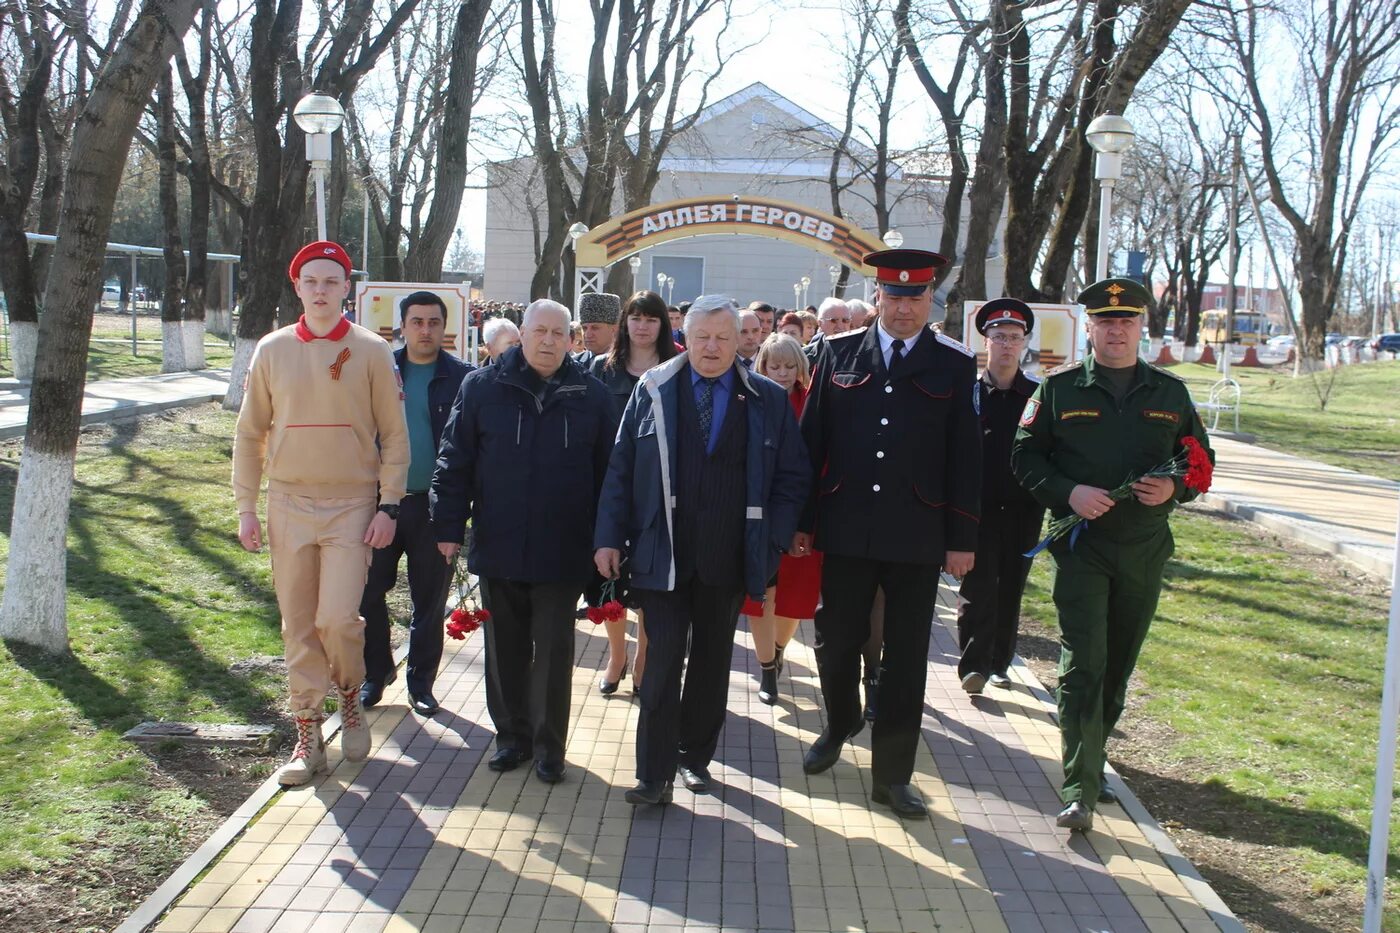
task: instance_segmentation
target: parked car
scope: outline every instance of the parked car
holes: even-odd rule
[[[1338,333],[1327,333],[1325,336],[1324,346],[1328,347],[1336,345],[1340,343],[1345,339],[1343,334]]]
[[[1371,342],[1371,346],[1373,351],[1378,354],[1385,352],[1396,354],[1400,354],[1400,333],[1390,333],[1381,335]]]
[[[120,305],[121,301],[121,296],[120,287],[113,285],[104,285],[100,300],[101,304],[107,304]]]
[[[1265,344],[1270,348],[1285,351],[1296,346],[1296,339],[1294,335],[1286,334],[1269,338]]]

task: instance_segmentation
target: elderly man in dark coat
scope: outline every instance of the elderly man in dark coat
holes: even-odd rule
[[[550,784],[563,779],[574,650],[575,607],[592,574],[591,541],[597,498],[617,430],[608,390],[568,355],[570,318],[565,306],[541,299],[528,306],[522,322],[522,345],[503,354],[496,365],[474,371],[463,382],[444,433],[430,491],[431,512],[441,551],[449,563],[457,557],[468,517],[474,522],[467,567],[480,577],[484,606],[492,615],[485,627],[488,710],[497,729],[497,750],[487,767],[504,772],[535,758],[537,777]]]
[[[740,313],[731,299],[705,295],[695,301],[684,320],[688,351],[644,373],[625,410],[602,493],[595,539],[597,568],[605,577],[617,577],[626,554],[634,601],[645,611],[648,643],[637,736],[637,784],[625,797],[632,804],[668,803],[677,766],[687,787],[698,794],[709,790],[709,768],[723,725],[736,623],[745,593],[760,601],[793,537],[811,481],[811,470],[786,393],[776,383],[736,364]]]

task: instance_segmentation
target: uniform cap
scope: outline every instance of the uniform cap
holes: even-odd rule
[[[607,293],[590,293],[580,296],[578,303],[578,321],[582,324],[592,323],[617,324],[621,310],[621,300],[618,295]]]
[[[1147,313],[1153,306],[1153,299],[1149,290],[1135,280],[1117,277],[1104,279],[1090,285],[1080,292],[1078,300],[1084,307],[1087,314],[1099,317],[1130,317]]]
[[[346,250],[340,244],[330,241],[315,241],[304,246],[293,258],[289,266],[289,276],[294,281],[298,278],[301,268],[309,261],[317,259],[329,259],[341,265],[349,278],[353,271],[352,262]]]
[[[1034,325],[1034,312],[1025,302],[1015,298],[1003,297],[986,302],[978,310],[975,320],[976,331],[985,336],[989,327],[1007,323],[1018,324],[1023,327],[1026,333],[1030,332]]]
[[[935,252],[915,249],[888,249],[870,253],[863,257],[863,264],[876,268],[876,280],[882,291],[893,296],[908,296],[922,294],[933,281],[935,271],[949,263],[947,258]]]

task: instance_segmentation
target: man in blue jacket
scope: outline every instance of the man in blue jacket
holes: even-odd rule
[[[704,296],[695,300],[684,321],[687,351],[644,374],[625,409],[599,504],[595,561],[601,575],[615,579],[627,559],[632,598],[645,614],[648,642],[637,736],[637,785],[625,795],[631,804],[669,803],[675,771],[693,793],[709,790],[709,768],[723,725],[737,615],[746,594],[760,600],[793,538],[811,480],[811,470],[786,393],[775,383],[736,364],[740,313],[731,298]]]
[[[450,562],[456,559],[469,517],[474,525],[467,567],[480,577],[483,601],[492,618],[485,624],[488,711],[497,729],[497,750],[487,767],[504,772],[535,758],[538,779],[551,784],[563,779],[574,650],[575,607],[592,574],[592,535],[599,492],[617,430],[608,390],[569,356],[569,311],[555,301],[539,300],[527,307],[521,326],[521,346],[503,353],[496,365],[476,370],[463,381],[442,440],[429,498],[441,554]]]
[[[410,446],[407,493],[395,508],[397,521],[394,539],[387,547],[374,550],[359,610],[365,621],[365,677],[360,694],[363,707],[370,708],[380,703],[385,686],[395,679],[386,594],[395,587],[400,559],[407,553],[407,574],[412,610],[406,675],[410,705],[420,715],[433,715],[440,708],[432,690],[443,650],[444,611],[452,568],[442,560],[428,512],[428,488],[448,414],[464,377],[474,368],[441,348],[448,314],[444,299],[430,291],[417,291],[400,301],[401,329],[406,344],[394,354],[403,385]]]

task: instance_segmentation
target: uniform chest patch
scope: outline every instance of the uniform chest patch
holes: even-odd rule
[[[1181,419],[1179,413],[1170,411],[1146,409],[1142,413],[1143,417],[1149,420],[1178,425]]]
[[[1081,408],[1062,411],[1059,416],[1059,421],[1086,420],[1098,420],[1101,416],[1101,410],[1097,409],[1093,409]]]
[[[851,388],[863,384],[871,378],[871,373],[855,372],[834,372],[831,378],[831,383],[841,388]]]
[[[1033,424],[1036,418],[1041,403],[1035,399],[1031,399],[1027,401],[1019,422],[1020,426],[1029,426]]]

